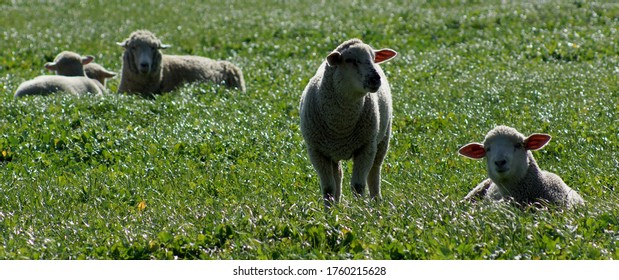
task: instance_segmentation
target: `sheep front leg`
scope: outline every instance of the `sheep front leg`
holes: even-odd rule
[[[353,157],[353,171],[352,175],[351,186],[352,190],[356,197],[363,197],[365,190],[369,173],[372,167],[376,154],[376,145],[370,144],[364,147],[357,152]]]
[[[476,186],[475,188],[468,193],[462,201],[470,201],[474,202],[478,200],[483,199],[486,195],[489,189],[493,183],[491,179],[487,178]]]
[[[333,173],[335,181],[335,194],[334,198],[336,202],[339,202],[341,196],[342,174],[342,166],[341,161],[337,161],[339,162],[333,162],[332,166],[333,168]]]
[[[377,200],[381,200],[382,198],[380,186],[381,186],[381,168],[385,158],[389,145],[389,133],[378,146],[376,155],[371,169],[368,176],[368,183],[370,195],[371,198]]]
[[[309,150],[310,159],[319,177],[321,190],[326,208],[330,207],[334,203],[338,202],[340,198],[341,180],[341,168],[338,168],[340,162],[335,162],[315,151]]]

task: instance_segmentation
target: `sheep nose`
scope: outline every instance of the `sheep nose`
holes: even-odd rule
[[[375,92],[380,88],[381,84],[381,79],[379,75],[377,74],[375,75],[373,75],[367,78],[366,82],[369,90],[371,91],[369,92]]]
[[[506,160],[497,160],[496,162],[495,160],[495,165],[500,168],[505,166],[507,162]]]
[[[370,78],[370,82],[375,85],[380,85],[381,81],[381,79],[379,75],[375,75]]]
[[[148,68],[149,66],[149,64],[147,63],[140,63],[140,67],[143,68]]]

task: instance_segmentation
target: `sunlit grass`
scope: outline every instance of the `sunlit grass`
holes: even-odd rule
[[[619,200],[616,194],[619,146],[618,51],[619,4],[609,1],[506,1],[408,1],[355,4],[346,0],[322,6],[319,1],[271,1],[185,2],[145,1],[91,1],[0,1],[0,259],[532,259],[616,259],[619,230]],[[343,202],[330,211],[323,210],[317,177],[307,157],[299,129],[298,104],[302,90],[325,56],[342,41],[356,36],[377,48],[389,47],[398,51],[400,56],[382,66],[392,85],[394,104],[393,138],[383,169],[383,202],[353,199],[349,188],[351,165],[345,164]],[[120,74],[122,48],[115,45],[138,28],[149,29],[173,47],[165,53],[199,55],[232,61],[243,70],[248,89],[245,94],[211,85],[190,85],[152,100],[112,93],[99,100],[61,95],[12,100],[19,83],[45,73],[42,65],[62,50],[95,55],[97,62]],[[486,132],[499,123],[513,126],[525,134],[540,132],[553,135],[552,142],[534,155],[542,168],[558,174],[588,202],[579,209],[524,211],[509,205],[459,202],[469,190],[486,177],[483,163],[457,156],[457,149],[470,141],[481,141]],[[111,92],[117,91],[118,77],[107,84]]]

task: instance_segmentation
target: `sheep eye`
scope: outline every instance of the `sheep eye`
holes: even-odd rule
[[[523,143],[518,143],[514,145],[514,148],[517,149],[521,149],[525,146],[524,145]]]
[[[485,150],[487,151],[485,152],[490,152],[491,150],[490,146],[489,148],[488,146]]]

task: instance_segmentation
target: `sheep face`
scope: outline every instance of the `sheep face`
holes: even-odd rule
[[[504,135],[498,135],[483,142],[486,153],[486,160],[488,176],[497,182],[502,182],[515,179],[518,180],[524,177],[527,171],[529,163],[527,154],[528,152],[525,148],[524,139],[519,137],[515,138]]]
[[[162,57],[161,49],[165,49],[169,47],[169,45],[165,45],[150,32],[148,31],[135,31],[128,39],[121,43],[117,43],[118,45],[123,47],[125,50],[123,58],[128,65],[130,72],[147,75],[157,73],[160,69]]]
[[[488,133],[483,144],[477,143],[471,143],[466,145],[459,150],[460,154],[471,158],[480,159],[485,157],[486,161],[488,176],[494,181],[498,183],[521,180],[526,174],[532,157],[531,150],[536,150],[540,149],[550,141],[551,137],[546,134],[533,134],[526,138],[520,133],[512,128],[504,126],[499,126]]]
[[[376,50],[356,39],[345,42],[327,56],[327,64],[334,69],[333,81],[336,85],[353,92],[364,94],[369,92],[373,93],[378,91],[382,84],[379,72],[380,68],[378,64],[389,60],[397,55],[395,51],[388,49]]]

